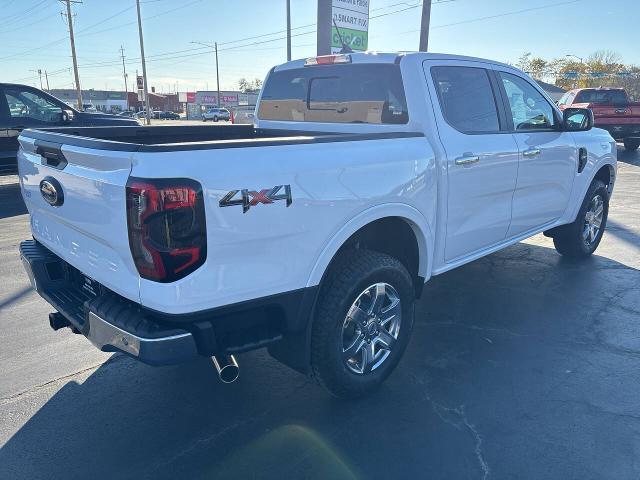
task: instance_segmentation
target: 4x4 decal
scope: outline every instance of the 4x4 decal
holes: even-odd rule
[[[243,213],[245,213],[253,206],[260,204],[271,204],[279,200],[285,200],[287,208],[291,205],[292,201],[291,189],[290,185],[278,185],[272,188],[255,191],[246,189],[229,191],[219,202],[219,207],[227,207],[241,205],[243,208]]]

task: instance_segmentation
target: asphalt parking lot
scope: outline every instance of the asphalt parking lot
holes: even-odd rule
[[[84,338],[67,331],[51,332],[46,320],[51,308],[30,289],[17,254],[18,242],[29,237],[28,222],[15,177],[0,179],[0,479],[152,478],[273,478],[584,479],[636,479],[640,477],[640,190],[640,154],[619,150],[619,170],[606,234],[594,258],[577,263],[558,256],[550,240],[541,235],[431,280],[419,304],[412,341],[398,369],[377,393],[366,399],[348,402],[333,399],[308,379],[286,368],[261,351],[242,355],[240,381],[230,385],[221,385],[211,365],[205,360],[175,367],[150,368],[121,355],[97,352]]]

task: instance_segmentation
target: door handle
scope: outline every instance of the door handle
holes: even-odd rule
[[[528,150],[527,150],[522,153],[524,157],[533,157],[541,154],[541,149],[533,148]]]
[[[463,156],[456,159],[455,160],[455,164],[458,165],[468,165],[476,163],[480,161],[480,156]]]

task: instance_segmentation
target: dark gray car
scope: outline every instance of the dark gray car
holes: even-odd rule
[[[55,97],[39,89],[29,86],[17,84],[0,83],[0,174],[15,173],[17,169],[16,156],[18,148],[18,136],[23,129],[30,128],[42,128],[66,126],[113,126],[139,125],[136,120],[109,114],[79,112]]]

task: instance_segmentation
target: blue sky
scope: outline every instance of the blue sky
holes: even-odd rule
[[[435,0],[432,9],[430,51],[461,54],[514,62],[524,51],[547,58],[572,54],[584,57],[597,50],[608,49],[618,52],[626,63],[640,64],[639,42],[634,37],[640,16],[640,2],[636,0],[457,0]],[[285,0],[143,0],[142,11],[149,80],[158,91],[209,89],[215,89],[215,66],[212,50],[190,42],[219,42],[221,89],[236,89],[239,77],[263,78],[270,67],[286,60],[284,33],[285,26]],[[70,88],[73,81],[68,37],[64,19],[59,16],[64,7],[56,0],[0,0],[0,46],[0,80],[38,85],[37,69],[48,70],[51,88]],[[82,4],[74,4],[76,41],[82,88],[123,90],[123,79],[119,48],[124,47],[131,88],[136,70],[141,70],[134,0],[83,0]],[[421,8],[416,0],[370,0],[369,48],[373,50],[415,50],[418,44]],[[312,0],[292,0],[293,58],[315,55],[316,2]]]

